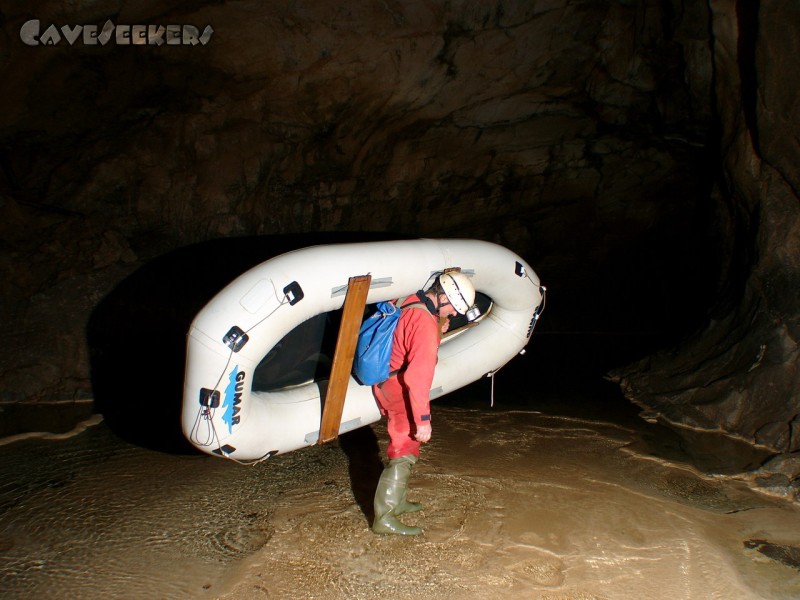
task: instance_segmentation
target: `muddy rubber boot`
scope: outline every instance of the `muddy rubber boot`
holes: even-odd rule
[[[403,492],[399,505],[395,511],[395,516],[399,516],[403,514],[417,512],[422,510],[422,503],[410,502],[407,499],[408,487],[407,483],[408,479],[407,477],[405,490]],[[406,455],[392,460],[400,462],[410,462],[408,469],[410,475],[413,466],[419,459],[413,455]]]
[[[404,525],[397,518],[397,510],[400,506],[403,499],[407,493],[407,484],[413,462],[405,456],[390,460],[389,464],[382,472],[376,491],[374,502],[375,519],[372,528],[375,533],[384,534],[407,535],[418,535],[422,533],[422,528]]]

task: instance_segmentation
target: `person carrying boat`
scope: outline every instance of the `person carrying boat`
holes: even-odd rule
[[[387,418],[387,428],[390,440],[387,450],[389,462],[382,472],[375,494],[373,532],[382,534],[419,535],[422,528],[405,525],[396,518],[402,514],[419,511],[422,505],[407,501],[407,487],[412,468],[419,458],[421,444],[430,441],[432,433],[429,396],[442,335],[449,328],[449,317],[467,314],[474,306],[476,291],[466,274],[457,271],[441,273],[427,291],[419,291],[401,301],[398,305],[405,307],[394,332],[389,379],[373,386],[373,391],[382,415]]]

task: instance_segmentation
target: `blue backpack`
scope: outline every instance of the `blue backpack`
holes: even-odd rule
[[[400,317],[403,310],[414,307],[426,308],[424,304],[420,303],[411,304],[401,309],[398,305],[400,301],[396,303],[388,302],[379,302],[376,306],[376,312],[364,320],[360,328],[353,363],[353,373],[363,385],[373,385],[387,380],[390,375],[390,362],[393,343],[393,335]]]

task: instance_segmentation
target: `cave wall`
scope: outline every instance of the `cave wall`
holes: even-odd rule
[[[680,274],[702,299],[714,294],[716,279],[705,275],[718,261],[704,240],[709,214],[708,139],[712,132],[711,53],[708,38],[709,7],[703,2],[563,0],[524,2],[354,2],[339,6],[322,0],[289,3],[100,1],[66,4],[43,0],[6,2],[0,14],[0,74],[5,92],[0,96],[0,269],[3,279],[0,313],[11,326],[0,354],[0,401],[33,403],[92,399],[86,325],[93,310],[124,278],[170,250],[221,237],[369,230],[403,235],[476,237],[506,244],[532,262],[552,291],[547,326],[557,330],[670,328],[687,315],[667,308],[668,282]],[[22,42],[19,29],[34,18],[42,27],[84,24],[190,24],[215,31],[206,45],[138,46],[67,44],[29,46]],[[696,319],[705,302],[680,305]]]
[[[565,255],[563,237],[593,241],[598,263],[627,248],[632,236],[687,209],[679,204],[683,195],[696,196],[696,176],[686,176],[702,155],[693,144],[704,144],[710,118],[708,53],[703,6],[676,14],[671,2],[548,1],[509,3],[359,3],[341,8],[319,1],[270,8],[209,3],[188,14],[153,3],[95,3],[92,10],[54,11],[47,2],[6,14],[6,37],[12,42],[20,23],[33,14],[57,22],[170,22],[213,23],[216,32],[207,47],[153,49],[64,47],[31,49],[14,42],[4,75],[16,93],[5,100],[2,128],[11,149],[3,158],[13,197],[54,206],[73,215],[114,224],[111,242],[146,254],[130,232],[150,239],[167,237],[184,244],[213,237],[369,227],[380,230],[445,235],[467,232],[536,248],[542,260]],[[571,260],[587,261],[583,247]]]
[[[551,303],[541,327],[554,333],[593,329],[621,332],[697,330],[684,343],[612,373],[631,400],[673,422],[717,430],[787,453],[800,445],[797,353],[800,238],[798,230],[798,88],[790,75],[798,71],[798,9],[795,4],[749,0],[542,0],[527,2],[354,2],[340,7],[321,0],[264,5],[239,2],[6,2],[0,14],[0,274],[0,315],[8,325],[0,359],[0,402],[35,403],[93,398],[86,324],[99,302],[127,277],[169,251],[216,238],[368,230],[402,235],[475,237],[505,244],[530,260],[551,290]],[[31,47],[20,41],[20,26],[31,18],[47,24],[186,23],[215,29],[206,45],[158,47],[59,45]]]
[[[800,144],[795,133],[800,125],[800,93],[793,74],[800,72],[800,60],[796,51],[800,40],[800,5],[794,3],[717,0],[711,1],[716,103],[720,122],[721,175],[713,196],[718,204],[717,220],[728,241],[721,295],[708,325],[681,346],[612,373],[632,400],[674,422],[723,431],[780,452],[789,453],[800,450],[800,381],[798,343],[800,329]]]

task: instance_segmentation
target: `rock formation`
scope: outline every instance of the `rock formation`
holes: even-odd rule
[[[721,174],[713,193],[726,253],[722,262],[724,283],[708,324],[680,346],[613,373],[628,394],[639,403],[660,412],[669,420],[711,429],[720,429],[783,453],[800,450],[800,374],[798,370],[798,299],[800,295],[800,209],[798,205],[800,146],[791,132],[800,120],[797,89],[785,76],[800,67],[794,48],[800,39],[800,7],[786,4],[712,1],[715,87],[720,127]]]

